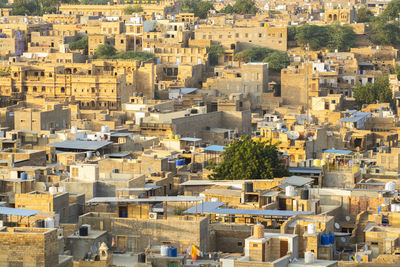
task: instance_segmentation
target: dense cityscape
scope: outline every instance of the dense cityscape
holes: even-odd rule
[[[351,267],[400,266],[400,146],[399,142],[400,126],[400,0],[54,0],[0,0],[0,267],[177,267],[192,266],[215,267]]]

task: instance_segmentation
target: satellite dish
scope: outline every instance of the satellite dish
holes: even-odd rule
[[[96,156],[100,156],[100,152],[98,150],[96,153]]]
[[[94,245],[91,246],[91,251],[93,254],[97,253],[97,247]]]
[[[350,220],[350,216],[346,216],[345,218],[348,223]]]
[[[341,240],[344,244],[346,242],[346,238],[345,237],[341,237]]]
[[[368,245],[366,243],[364,246],[364,250],[367,251],[368,251]]]
[[[334,225],[337,230],[341,229],[340,228],[340,227],[339,223],[335,223]]]
[[[290,131],[287,133],[288,139],[293,140],[295,140],[299,138],[300,134],[296,131]]]

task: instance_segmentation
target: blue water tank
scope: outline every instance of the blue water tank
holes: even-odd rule
[[[127,218],[127,212],[125,211],[121,211],[121,218]]]
[[[168,257],[177,257],[177,248],[175,247],[168,247],[167,253]]]
[[[321,245],[329,245],[330,243],[329,235],[321,235]]]
[[[176,162],[176,166],[185,166],[185,159],[177,159]]]
[[[334,244],[335,242],[335,237],[334,233],[330,233],[329,236],[329,242],[330,244]]]
[[[24,172],[21,174],[21,179],[24,180],[28,180],[28,174]]]

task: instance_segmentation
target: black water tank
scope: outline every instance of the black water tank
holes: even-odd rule
[[[245,192],[253,192],[253,182],[245,182]]]
[[[79,229],[79,236],[88,236],[88,227],[86,226],[81,226]]]
[[[138,262],[143,263],[145,262],[146,258],[145,253],[139,253],[138,256]]]
[[[36,227],[40,228],[44,228],[45,226],[45,221],[41,219],[40,219],[36,221]]]
[[[302,189],[300,193],[300,196],[302,200],[308,200],[309,198],[309,190],[307,189]]]

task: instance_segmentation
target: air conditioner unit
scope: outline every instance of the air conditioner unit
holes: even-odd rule
[[[157,213],[153,212],[149,212],[149,219],[151,219],[156,220],[157,218]]]

